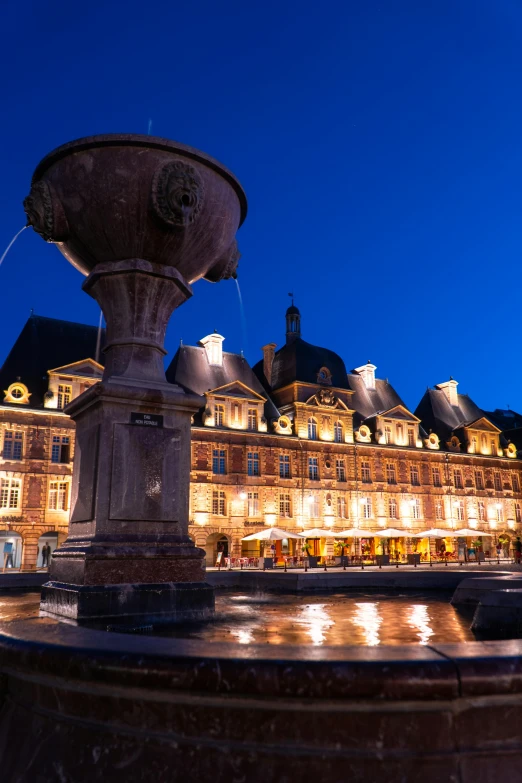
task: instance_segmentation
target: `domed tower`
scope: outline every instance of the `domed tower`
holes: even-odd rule
[[[299,309],[294,304],[292,296],[292,303],[286,312],[286,343],[288,344],[301,337],[301,317]]]

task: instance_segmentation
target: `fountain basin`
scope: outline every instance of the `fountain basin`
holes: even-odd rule
[[[109,134],[84,138],[65,144],[48,154],[38,165],[34,173],[30,193],[24,203],[30,224],[47,241],[55,243],[66,258],[85,275],[98,265],[136,258],[162,265],[174,266],[189,285],[204,276],[213,281],[234,275],[239,256],[235,239],[236,230],[246,217],[246,196],[234,175],[209,155],[180,143],[156,137],[131,134]]]
[[[303,647],[221,644],[103,632],[37,618],[4,623],[0,637],[0,750],[5,780],[128,781],[246,780],[250,783],[316,779],[329,783],[340,781],[446,781],[484,783],[500,776],[516,780],[522,759],[522,742],[514,728],[522,716],[522,641],[384,647]]]

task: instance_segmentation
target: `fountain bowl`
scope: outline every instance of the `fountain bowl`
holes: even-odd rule
[[[175,268],[189,284],[203,277],[213,282],[235,275],[239,254],[234,235],[246,216],[246,195],[234,175],[218,162],[204,153],[174,141],[150,136],[130,134],[110,134],[82,138],[59,147],[47,155],[37,166],[33,176],[30,194],[24,201],[28,222],[46,241],[55,243],[70,263],[87,276],[98,264],[109,264],[135,258]]]

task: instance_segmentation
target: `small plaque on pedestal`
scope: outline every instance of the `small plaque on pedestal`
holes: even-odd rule
[[[135,412],[131,412],[131,423],[136,425],[143,426],[153,427],[158,428],[163,428],[163,416],[161,415]]]

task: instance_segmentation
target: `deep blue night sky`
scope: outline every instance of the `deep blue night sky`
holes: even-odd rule
[[[99,1],[81,5],[68,0],[26,1],[5,0],[0,11],[2,140],[0,252],[26,220],[21,207],[36,163],[53,147],[80,136],[110,132],[146,132],[151,117],[153,134],[178,140],[207,151],[234,171],[247,191],[250,212],[238,237],[241,251],[240,280],[246,310],[247,340],[243,335],[234,281],[195,285],[195,296],[173,316],[166,343],[171,355],[180,339],[192,344],[215,328],[226,336],[225,349],[244,352],[255,363],[263,343],[284,341],[284,313],[292,290],[303,317],[303,338],[341,353],[349,370],[371,359],[413,409],[426,388],[453,375],[481,407],[522,407],[519,312],[522,248],[522,13],[518,0],[371,0],[324,2],[270,0],[245,2]],[[80,290],[82,278],[55,249],[28,230],[23,233],[0,269],[0,363],[31,312],[97,324],[97,305]]]

